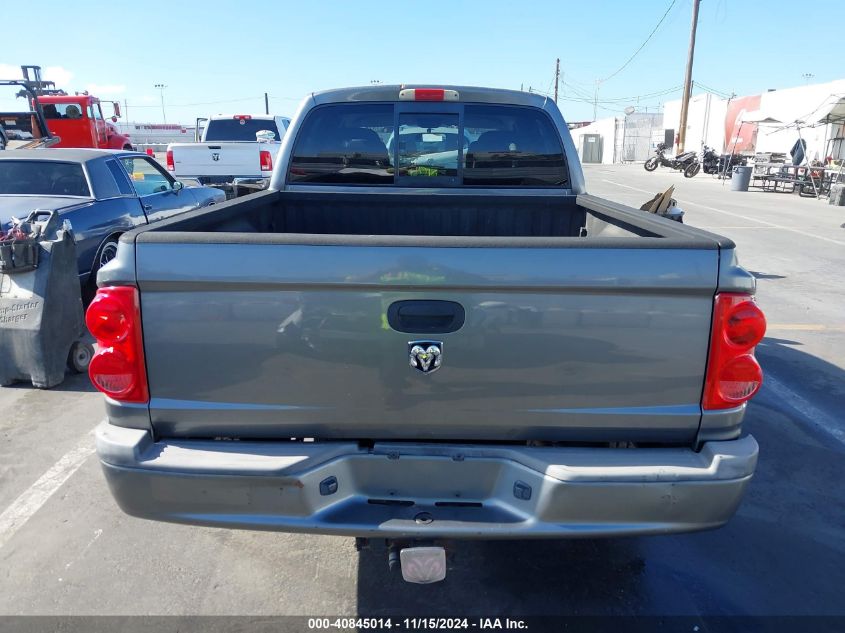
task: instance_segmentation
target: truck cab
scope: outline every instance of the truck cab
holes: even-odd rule
[[[120,133],[114,123],[121,114],[118,102],[112,102],[113,114],[110,122],[103,116],[101,100],[84,92],[72,95],[62,94],[38,96],[50,132],[62,138],[55,147],[80,148],[115,149],[133,150],[129,136]]]

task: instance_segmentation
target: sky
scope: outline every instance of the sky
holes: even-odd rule
[[[40,65],[46,77],[69,92],[87,90],[104,100],[120,100],[125,120],[192,124],[196,117],[219,113],[259,113],[264,111],[264,92],[269,94],[271,113],[291,116],[302,97],[316,90],[381,82],[473,85],[553,92],[555,60],[560,57],[559,105],[568,121],[592,120],[597,89],[597,118],[619,115],[628,105],[652,112],[666,101],[681,98],[693,0],[467,1],[256,2],[175,1],[143,0],[130,3],[79,0],[41,4],[48,21],[38,31],[10,26],[32,23],[30,3],[11,3],[3,9],[4,31],[0,37],[0,78],[20,77],[20,64]],[[845,78],[841,41],[845,12],[843,0],[818,0],[806,6],[794,0],[701,0],[693,77],[697,93],[706,88],[718,93],[743,95]],[[9,88],[0,88],[0,110],[22,109]],[[664,15],[665,19],[640,52],[631,59]],[[795,12],[810,11],[801,20]]]

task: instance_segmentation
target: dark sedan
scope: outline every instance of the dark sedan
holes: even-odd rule
[[[34,209],[59,211],[62,218],[70,221],[77,245],[78,271],[83,286],[96,280],[96,271],[115,255],[120,234],[140,225],[154,222],[182,212],[225,201],[225,194],[217,189],[206,187],[188,187],[171,176],[152,157],[136,152],[86,149],[45,149],[41,150],[6,150],[0,153],[0,228],[8,228],[11,217],[24,218]]]

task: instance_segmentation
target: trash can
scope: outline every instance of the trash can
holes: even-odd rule
[[[50,388],[64,381],[66,366],[78,373],[85,371],[93,354],[93,347],[82,340],[85,335],[84,318],[74,239],[69,223],[62,225],[57,212],[37,210],[7,231],[0,233],[0,385],[8,385],[18,381],[29,381],[37,388]]]
[[[735,166],[733,169],[733,175],[731,179],[731,184],[730,189],[733,191],[748,191],[753,170],[753,166]]]

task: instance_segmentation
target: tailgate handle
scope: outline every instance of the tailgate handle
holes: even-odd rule
[[[455,332],[463,326],[465,318],[465,311],[462,305],[456,302],[440,300],[404,300],[395,302],[389,306],[387,313],[388,323],[394,330],[407,333],[415,333],[426,334]]]

